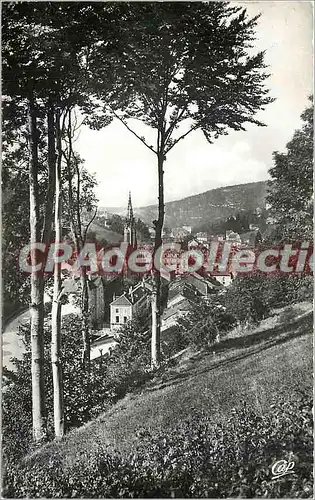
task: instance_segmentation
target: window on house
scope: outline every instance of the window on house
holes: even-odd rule
[[[127,323],[127,318],[128,317],[124,316],[124,323]]]
[[[116,316],[116,323],[119,323],[119,316]]]
[[[116,309],[116,313],[119,313],[119,309],[117,307]]]

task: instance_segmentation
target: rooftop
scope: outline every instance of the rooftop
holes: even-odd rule
[[[129,306],[133,305],[131,303],[125,295],[121,295],[121,296],[112,301],[110,305],[121,306]]]

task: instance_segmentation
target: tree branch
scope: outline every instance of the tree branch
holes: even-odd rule
[[[165,149],[165,155],[181,140],[185,138],[187,135],[195,130],[199,127],[199,124],[196,124],[196,125],[189,129],[186,133],[182,135],[173,142],[169,147]]]
[[[173,121],[173,122],[166,131],[165,134],[165,140],[167,141],[171,136],[172,132],[173,132],[176,125],[181,121],[184,114],[188,107],[189,103],[188,101],[187,101],[185,106],[183,107],[181,111],[178,112],[177,116]]]
[[[83,241],[83,245],[84,245],[86,240],[87,232],[90,226],[94,220],[97,214],[98,210],[96,207],[94,214],[86,227],[84,233]]]
[[[157,154],[157,151],[154,150],[154,148],[148,145],[143,138],[140,137],[135,131],[131,129],[128,125],[116,112],[112,110],[113,113],[116,118],[120,120],[123,125],[135,136],[152,152],[156,154]]]

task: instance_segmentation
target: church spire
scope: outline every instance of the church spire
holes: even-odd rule
[[[129,191],[128,205],[127,212],[127,224],[129,223],[131,225],[134,219],[133,215],[133,211],[131,197],[131,191]]]
[[[124,229],[124,242],[126,242],[132,246],[136,246],[137,242],[136,232],[135,221],[134,217],[133,212],[131,197],[131,192],[129,191],[128,205],[127,210],[126,221]]]

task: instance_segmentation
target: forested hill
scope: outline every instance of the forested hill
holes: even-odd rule
[[[246,211],[255,210],[256,207],[264,208],[267,189],[267,181],[261,181],[252,183],[223,187],[211,190],[176,201],[166,203],[166,214],[165,225],[169,227],[173,227],[185,225],[197,226],[204,222],[214,222],[219,220],[236,214],[241,211]],[[157,207],[153,205],[137,208],[135,210],[136,216],[141,218],[146,224],[151,224],[153,220],[157,218]]]

